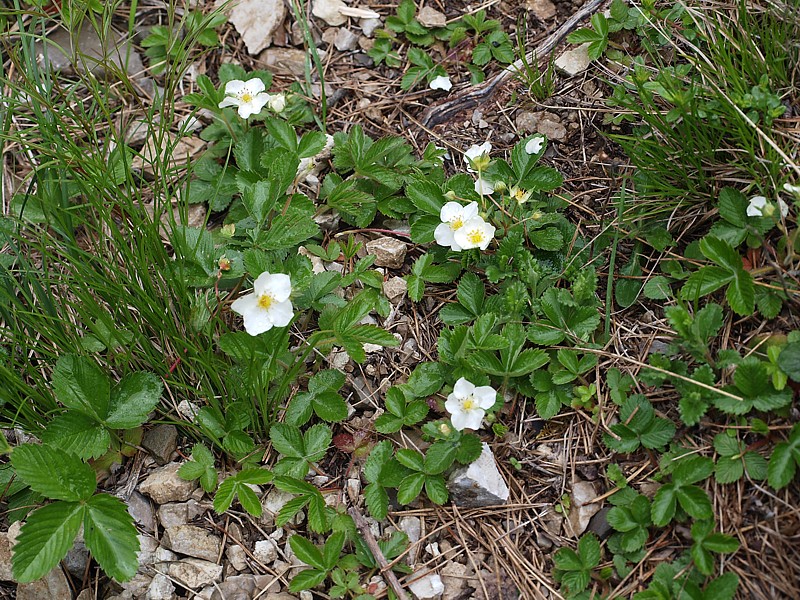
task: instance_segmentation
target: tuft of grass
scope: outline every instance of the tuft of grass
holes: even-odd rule
[[[3,197],[6,214],[0,221],[0,377],[5,383],[0,402],[0,426],[15,426],[38,433],[57,406],[50,391],[51,372],[57,357],[70,352],[90,356],[116,377],[139,369],[151,372],[163,379],[172,405],[184,399],[216,407],[228,391],[227,363],[215,353],[214,326],[199,326],[198,312],[217,309],[221,296],[210,296],[205,307],[192,300],[197,295],[175,265],[175,251],[165,241],[163,231],[186,219],[187,205],[179,200],[186,171],[178,172],[171,155],[179,136],[173,136],[178,85],[188,64],[192,41],[184,38],[185,48],[165,70],[162,96],[149,106],[141,99],[136,82],[113,64],[103,64],[102,75],[80,70],[71,79],[55,78],[35,60],[34,43],[45,38],[39,33],[59,19],[17,10],[14,16],[18,32],[3,41],[12,68],[0,73],[3,95],[0,110],[0,141],[19,162],[6,163],[10,175],[24,174],[10,197]],[[156,151],[145,156],[126,144],[125,131],[132,118],[141,119]],[[92,27],[104,43],[113,44],[108,24],[113,5],[98,13],[83,13],[77,27]],[[143,160],[144,168],[134,168],[137,156]]]
[[[667,44],[660,52],[652,50],[633,60],[627,78],[615,88],[609,105],[622,109],[616,116],[616,122],[631,121],[626,132],[609,136],[621,145],[637,170],[633,178],[638,196],[642,199],[625,214],[628,221],[672,212],[678,204],[704,202],[715,197],[721,186],[748,182],[754,191],[772,198],[791,172],[798,169],[792,158],[794,141],[781,133],[784,108],[796,102],[799,75],[790,67],[800,59],[796,40],[800,34],[800,6],[773,4],[758,10],[750,10],[750,3],[741,0],[727,7],[712,11],[693,8],[670,12],[670,20],[651,20],[649,24]]]
[[[515,55],[522,65],[515,74],[516,78],[525,85],[528,92],[534,99],[541,102],[552,96],[555,91],[555,73],[554,68],[555,54],[551,54],[547,62],[546,68],[542,70],[539,57],[534,55],[532,62],[527,60],[526,44],[527,36],[527,23],[521,15],[517,22]]]

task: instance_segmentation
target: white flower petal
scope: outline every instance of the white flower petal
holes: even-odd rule
[[[787,182],[783,184],[783,188],[786,192],[794,194],[800,194],[800,185],[793,185]]]
[[[219,104],[219,108],[223,108],[227,107],[236,106],[238,107],[240,105],[240,101],[235,97],[230,96],[226,96]]]
[[[537,154],[541,151],[544,141],[544,137],[536,136],[531,139],[526,143],[525,150],[528,155]]]
[[[437,243],[438,244],[445,247],[452,247],[454,243],[453,231],[448,223],[441,223],[434,229],[434,238]]]
[[[451,422],[453,426],[456,430],[461,431],[466,427],[470,426],[472,421],[467,413],[463,412],[455,412],[451,417]]]
[[[789,211],[789,207],[786,202],[779,198],[778,200],[778,204],[780,211],[781,217],[785,219],[788,215]]]
[[[246,332],[252,336],[256,336],[269,330],[275,325],[270,317],[269,311],[262,310],[258,310],[253,312],[249,312],[243,315],[244,321],[244,325]]]
[[[478,178],[475,182],[474,186],[475,192],[483,196],[490,195],[494,193],[494,184],[486,179],[484,178]]]
[[[750,199],[746,212],[747,216],[759,217],[763,216],[763,210],[767,204],[767,199],[763,196],[755,196]]]
[[[481,250],[485,250],[493,238],[496,230],[494,226],[486,222],[480,217],[476,217],[465,223],[454,235],[455,241],[464,249],[480,248]]]
[[[460,203],[451,201],[445,204],[440,211],[440,218],[443,223],[447,223],[459,218],[464,218],[463,213],[465,209]]]
[[[472,395],[478,402],[478,406],[483,409],[488,409],[495,405],[497,393],[491,386],[480,386],[476,387]]]
[[[263,81],[259,78],[252,78],[245,83],[243,91],[251,94],[252,95],[256,95],[262,92],[266,89]]]
[[[452,415],[461,412],[461,403],[455,393],[450,393],[445,403],[445,409]]]
[[[448,76],[436,76],[429,84],[430,89],[436,90],[440,90],[449,91],[452,87],[452,82]]]
[[[285,301],[277,302],[271,306],[269,310],[267,311],[273,324],[278,327],[285,327],[290,323],[294,315],[293,308],[291,301],[287,300]]]
[[[472,394],[475,389],[475,385],[462,377],[455,384],[453,389],[453,393],[457,398],[462,399],[467,397]]]
[[[276,274],[269,274],[265,281],[266,284],[265,289],[277,302],[283,302],[287,300],[291,294],[291,283],[289,275],[278,273]]]
[[[243,92],[246,88],[246,83],[241,80],[232,80],[227,82],[225,88],[225,95],[232,95],[236,96]]]
[[[479,215],[479,208],[477,202],[474,201],[465,206],[462,213],[462,218],[465,222],[471,220]]]
[[[242,316],[258,310],[258,299],[255,293],[251,293],[240,297],[231,304],[231,310]]]
[[[461,429],[467,428],[475,430],[480,429],[485,412],[483,409],[474,409],[469,411],[465,411],[461,419],[459,419],[462,425]]]

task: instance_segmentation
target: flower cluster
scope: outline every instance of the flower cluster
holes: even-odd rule
[[[230,80],[225,87],[225,97],[219,104],[219,108],[236,107],[241,118],[246,119],[253,115],[259,114],[266,105],[274,112],[279,113],[283,111],[286,105],[286,99],[284,94],[270,94],[265,91],[266,87],[262,80],[258,78],[253,78],[247,81],[237,80]]]
[[[497,393],[491,386],[477,386],[462,377],[455,384],[452,392],[445,403],[445,407],[451,415],[451,421],[454,428],[460,431],[466,428],[475,430],[479,429],[486,411],[494,406]]]
[[[434,238],[438,244],[450,248],[455,251],[477,248],[485,251],[494,236],[495,227],[485,221],[479,214],[477,202],[472,202],[466,206],[452,201],[447,203],[441,208],[440,215],[441,222],[434,231]]]
[[[291,292],[291,282],[289,276],[285,274],[271,274],[265,271],[255,280],[253,292],[243,296],[234,301],[231,306],[232,310],[243,317],[245,329],[249,334],[254,336],[265,332],[275,327],[285,327],[290,323],[294,315],[293,308],[290,298]]]

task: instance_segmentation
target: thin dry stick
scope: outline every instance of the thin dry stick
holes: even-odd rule
[[[408,596],[392,570],[370,530],[367,522],[357,507],[351,506],[348,512],[353,519],[365,542],[381,568],[381,571],[388,584],[397,596],[399,600],[409,600]]]
[[[539,61],[553,50],[558,43],[583,19],[593,13],[605,0],[589,0],[560,27],[543,41],[538,47],[526,55],[525,62],[521,59],[510,65],[494,77],[480,85],[470,87],[467,92],[440,104],[431,106],[425,110],[420,119],[421,123],[427,127],[432,127],[451,118],[456,114],[488,100],[500,85],[510,77],[522,71],[526,62],[529,64],[534,61]]]

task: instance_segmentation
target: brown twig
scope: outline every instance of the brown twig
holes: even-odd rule
[[[397,596],[398,600],[409,600],[408,596],[392,570],[391,567],[383,554],[365,519],[357,507],[351,506],[348,511],[350,515],[353,519],[365,542],[381,568],[381,572],[389,585]]]
[[[420,121],[425,127],[431,127],[448,120],[456,114],[488,100],[494,93],[501,83],[524,68],[525,64],[529,64],[534,60],[539,61],[554,49],[562,39],[572,31],[579,22],[594,12],[606,0],[588,0],[582,7],[532,51],[526,55],[525,62],[521,59],[510,65],[494,77],[477,86],[472,86],[464,93],[442,103],[428,107],[421,116]]]

